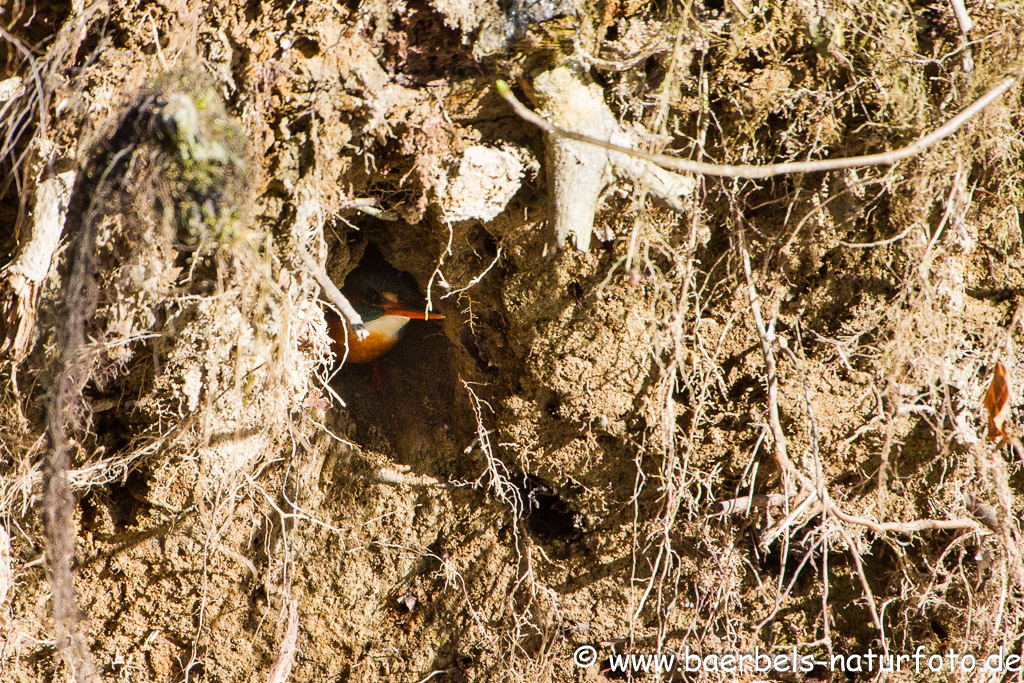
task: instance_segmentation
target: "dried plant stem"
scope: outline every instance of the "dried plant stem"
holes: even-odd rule
[[[552,124],[522,104],[512,93],[507,82],[499,80],[496,85],[497,91],[510,105],[521,118],[552,135],[590,144],[652,162],[668,170],[734,178],[762,179],[789,173],[813,173],[868,166],[890,165],[920,153],[937,142],[952,134],[1016,83],[1016,79],[1011,77],[1004,80],[933,132],[918,139],[909,145],[889,152],[827,160],[792,162],[763,165],[722,165],[686,160],[661,154],[656,154],[625,147],[603,140],[584,135]]]
[[[51,407],[51,416],[48,423],[52,445],[45,467],[44,517],[47,542],[45,554],[53,593],[52,610],[57,636],[57,646],[77,680],[87,683],[93,683],[101,680],[96,670],[86,637],[81,628],[82,615],[77,603],[72,566],[76,543],[76,532],[73,519],[74,501],[67,474],[70,464],[70,454],[62,423],[64,400],[55,400]]]

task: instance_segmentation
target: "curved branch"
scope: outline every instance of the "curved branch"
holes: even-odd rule
[[[632,149],[565,129],[551,123],[525,106],[512,94],[509,84],[502,80],[497,81],[496,90],[512,107],[521,118],[551,134],[577,141],[587,143],[652,162],[668,170],[731,178],[761,179],[789,173],[813,173],[868,166],[889,165],[920,153],[932,145],[953,133],[1016,83],[1016,79],[1011,77],[1004,80],[943,125],[931,133],[906,146],[892,151],[861,156],[812,161],[790,162],[765,165],[721,165],[688,160]]]

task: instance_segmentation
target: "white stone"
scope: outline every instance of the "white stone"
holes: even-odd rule
[[[442,220],[448,222],[471,220],[491,221],[501,213],[521,186],[521,181],[529,166],[536,166],[536,161],[523,149],[507,145],[500,148],[476,145],[465,150],[457,167],[437,189],[438,199]]]

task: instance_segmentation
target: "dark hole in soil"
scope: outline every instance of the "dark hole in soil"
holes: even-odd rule
[[[481,348],[477,338],[470,327],[464,327],[460,333],[460,342],[470,356],[474,361],[477,367],[481,372],[488,373],[492,372],[491,364],[486,355],[486,352]]]
[[[131,471],[124,482],[114,482],[82,498],[80,505],[82,510],[82,527],[96,529],[100,527],[101,510],[105,509],[111,524],[116,530],[122,530],[136,525],[149,506],[145,501],[149,488],[145,475],[138,471]]]
[[[428,320],[411,319],[402,329],[397,343],[373,361],[362,363],[347,362],[338,372],[334,386],[345,402],[356,426],[358,442],[368,444],[384,439],[390,442],[394,456],[399,464],[408,465],[417,473],[436,475],[439,470],[437,460],[442,450],[441,445],[453,419],[453,404],[457,399],[458,380],[452,369],[452,349],[444,331],[443,320],[432,318]],[[422,296],[413,277],[391,267],[371,244],[360,263],[360,268],[373,267],[389,284],[362,285],[350,274],[342,289],[359,309],[392,295],[394,289],[404,289],[411,297]],[[411,310],[422,310],[425,299],[406,303]],[[365,299],[357,305],[353,291]]]
[[[704,6],[712,16],[716,16],[724,10],[725,6],[725,0],[705,0]]]
[[[105,449],[107,453],[116,453],[127,447],[130,442],[129,436],[132,432],[128,421],[120,412],[126,409],[120,406],[115,409],[96,411],[93,418],[94,422],[93,427],[100,443]]]
[[[43,1],[5,4],[4,26],[14,36],[29,46],[35,48],[40,48],[43,41],[52,36],[71,14],[73,2]],[[4,64],[9,60],[11,53],[15,52],[14,48],[5,42],[0,48],[0,58]]]
[[[295,41],[294,46],[305,58],[309,59],[318,56],[321,52],[319,44],[315,41],[307,37],[300,37]]]
[[[149,507],[144,501],[149,491],[148,483],[144,474],[137,470],[129,473],[124,483],[114,483],[109,486],[110,498],[110,513],[114,523],[119,528],[133,527],[138,523],[140,515]]]
[[[582,516],[568,505],[558,494],[557,488],[551,486],[535,475],[527,474],[522,477],[518,486],[524,505],[524,520],[529,531],[543,541],[561,540],[570,541],[579,537],[583,530]]]

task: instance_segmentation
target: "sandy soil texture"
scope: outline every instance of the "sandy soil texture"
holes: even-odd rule
[[[663,170],[645,161],[545,132],[517,115],[495,82],[556,125],[634,149],[707,163],[762,165],[853,157],[897,150],[923,138],[1023,68],[1024,7],[1017,0],[906,2],[883,0],[605,0],[354,0],[347,2],[21,1],[0,13],[0,499],[0,681],[271,681],[1010,681],[1024,649],[1024,551],[1017,345],[1024,330],[1024,177],[1021,88],[1016,81],[944,138],[900,162],[751,178]],[[338,362],[327,330],[339,312],[320,284],[326,276],[344,291],[352,270],[377,258],[404,272],[442,318],[414,320],[376,366]],[[985,398],[997,361],[1007,367],[1009,412],[1001,439],[989,439]],[[738,666],[712,656],[755,652],[799,658]],[[623,656],[700,654],[701,658],[654,662]]]

